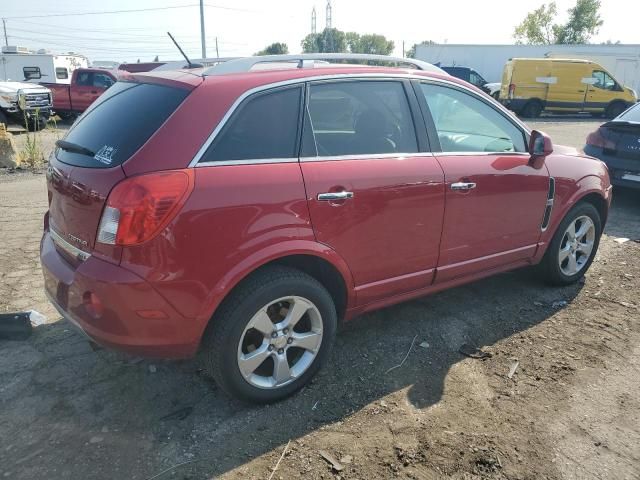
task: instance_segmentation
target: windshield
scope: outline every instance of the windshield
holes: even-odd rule
[[[152,84],[121,82],[117,82],[92,105],[72,128],[61,143],[55,154],[59,160],[70,165],[93,168],[107,168],[119,165],[131,157],[151,136],[159,128],[186,97],[189,91],[173,87]]]

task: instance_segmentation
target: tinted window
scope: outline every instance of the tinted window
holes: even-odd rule
[[[316,144],[309,147],[306,143],[303,147],[304,153],[316,151],[318,156],[330,156],[364,154],[388,154],[417,152],[417,143],[414,126],[405,92],[402,83],[393,81],[360,81],[356,82],[330,83],[311,85],[308,109],[312,135],[305,137],[305,142],[311,140]]]
[[[55,70],[57,79],[67,79],[68,77],[68,72],[67,68],[63,67],[57,67]]]
[[[247,99],[234,114],[202,158],[201,162],[216,161],[263,159],[292,158],[297,157],[296,149],[300,107],[301,91],[300,87],[286,89],[257,94]]]
[[[82,86],[92,86],[93,77],[93,73],[91,72],[81,72],[77,75],[76,84]]]
[[[420,84],[435,124],[442,150],[446,152],[526,152],[525,139],[522,131],[508,119],[496,110],[476,97],[453,88],[429,84]]]
[[[58,148],[56,152],[57,158],[62,162],[83,167],[106,168],[121,164],[135,153],[165,121],[190,92],[186,90],[158,85],[117,82],[91,106],[67,134],[64,140],[89,150],[96,155],[92,156],[68,151]]]
[[[640,104],[636,104],[635,106],[629,109],[620,116],[617,120],[640,123]]]
[[[480,87],[487,83],[477,72],[473,71],[471,71],[469,78],[469,83],[470,83],[476,86]]]
[[[23,71],[24,79],[28,80],[31,79],[39,79],[42,77],[41,72],[39,67],[23,67]]]
[[[92,82],[93,86],[101,88],[109,88],[114,83],[113,79],[109,76],[105,74],[101,73],[95,73],[93,77],[93,81]]]

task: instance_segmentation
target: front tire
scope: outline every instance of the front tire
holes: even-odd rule
[[[538,100],[533,100],[526,103],[521,112],[521,115],[526,118],[538,118],[541,114],[543,110],[543,106]]]
[[[309,275],[292,268],[277,266],[259,270],[242,283],[228,297],[215,315],[204,337],[202,351],[205,368],[227,394],[252,403],[268,403],[280,400],[295,393],[309,381],[327,360],[334,340],[337,326],[337,317],[335,305],[331,296],[322,284]]]
[[[590,266],[597,252],[602,231],[601,220],[599,212],[592,204],[584,202],[573,207],[561,222],[551,242],[539,267],[540,272],[544,280],[549,284],[561,286],[572,284],[582,278]]]

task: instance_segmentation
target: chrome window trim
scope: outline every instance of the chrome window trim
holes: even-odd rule
[[[197,163],[194,167],[198,168],[202,167],[221,166],[246,165],[272,164],[281,163],[298,163],[298,157],[293,157],[291,158],[276,158],[254,159],[229,160],[221,161],[214,161]]]
[[[83,262],[92,256],[92,255],[76,247],[68,242],[60,235],[51,228],[50,227],[49,232],[52,238],[53,243],[57,245],[61,248],[66,252],[75,258]]]
[[[463,151],[457,152],[436,152],[435,155],[438,156],[491,156],[495,155],[506,156],[517,156],[530,157],[531,155],[525,152],[483,152],[485,151],[475,152]]]
[[[367,79],[406,79],[437,84],[450,85],[464,90],[475,97],[480,101],[484,101],[477,92],[466,86],[441,78],[430,77],[417,74],[405,73],[349,73],[343,74],[319,75],[292,79],[261,85],[248,90],[237,98],[197,152],[189,164],[190,168],[197,166],[207,150],[242,102],[250,96],[268,90],[304,83],[322,81],[331,81]],[[202,162],[202,166],[232,165],[251,164],[258,163],[256,160],[245,159],[247,160],[226,160],[214,162]],[[505,115],[505,119],[509,120],[522,129],[527,135],[532,131],[522,122],[515,117]],[[452,154],[449,152],[420,152],[420,153],[445,154]],[[487,152],[461,152],[467,154],[487,154]],[[337,157],[322,157],[304,157],[309,158],[329,159]],[[284,163],[286,162],[261,161],[260,163]],[[289,161],[293,162],[298,161],[297,157],[292,157]],[[387,158],[392,158],[398,155],[387,155]],[[512,152],[523,154],[525,152]],[[366,158],[372,158],[371,154]]]
[[[300,157],[300,162],[336,161],[341,160],[366,160],[389,159],[399,159],[421,157],[432,157],[436,155],[431,152],[424,152],[408,153],[406,152],[398,153],[392,152],[394,153],[372,154],[360,154],[340,155],[305,157]]]

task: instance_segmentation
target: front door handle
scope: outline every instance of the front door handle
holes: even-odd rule
[[[476,183],[472,182],[457,182],[451,184],[451,189],[455,191],[467,191],[476,188]]]
[[[336,201],[350,199],[354,197],[354,192],[342,191],[340,192],[335,192],[319,193],[316,198],[320,201]]]

